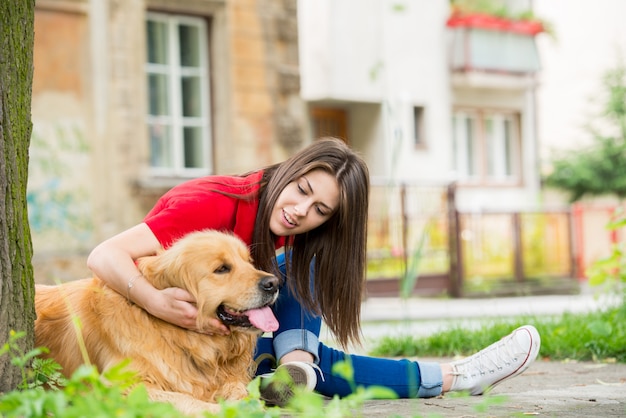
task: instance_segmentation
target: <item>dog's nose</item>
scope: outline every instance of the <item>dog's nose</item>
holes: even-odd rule
[[[259,286],[262,291],[270,293],[278,290],[279,281],[277,280],[279,279],[274,276],[267,276],[262,278],[259,284]]]

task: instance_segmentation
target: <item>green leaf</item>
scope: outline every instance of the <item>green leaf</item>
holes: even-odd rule
[[[391,389],[386,387],[380,386],[371,386],[364,389],[366,390],[364,392],[366,400],[379,399],[397,399],[398,397],[397,393]]]
[[[610,336],[613,330],[612,326],[609,322],[603,321],[594,321],[586,325],[587,327],[594,336],[603,337],[605,338]]]
[[[352,366],[349,361],[341,361],[343,362],[338,362],[333,365],[332,369],[332,373],[338,375],[349,382],[354,382],[354,371]]]
[[[402,298],[406,298],[410,297],[418,279],[420,263],[423,257],[423,253],[428,234],[428,229],[431,223],[430,222],[426,224],[420,236],[418,244],[415,250],[407,260],[406,272],[400,283],[400,294]]]

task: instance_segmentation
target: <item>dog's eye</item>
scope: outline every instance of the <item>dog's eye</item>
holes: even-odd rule
[[[228,265],[222,265],[218,267],[214,272],[218,274],[223,274],[228,273],[231,271],[231,267]]]

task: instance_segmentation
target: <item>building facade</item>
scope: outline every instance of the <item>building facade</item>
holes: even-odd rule
[[[585,141],[584,119],[599,109],[592,99],[601,84],[602,72],[616,64],[626,41],[626,28],[619,19],[626,10],[622,0],[601,0],[592,7],[582,0],[501,0],[512,12],[530,10],[549,23],[549,30],[533,21],[526,22],[458,12],[448,0],[37,0],[35,16],[35,67],[32,108],[33,127],[28,194],[37,281],[65,280],[88,274],[85,264],[87,253],[99,242],[139,222],[161,193],[187,179],[203,175],[240,173],[281,160],[316,137],[329,134],[343,138],[368,161],[374,185],[386,191],[373,193],[372,207],[387,218],[383,226],[371,225],[374,255],[382,248],[392,254],[408,254],[434,215],[445,211],[446,187],[455,184],[456,209],[495,227],[484,213],[538,211],[554,206],[569,212],[566,200],[542,189],[540,175],[554,149],[573,147]],[[498,252],[502,247],[491,230],[475,231],[465,223],[458,238],[467,244],[481,235]],[[425,215],[409,234],[389,223],[389,219]],[[439,242],[442,254],[450,249],[445,225],[428,235],[428,242]],[[388,189],[399,184],[429,188],[427,194],[410,196]],[[579,241],[596,243],[596,252],[585,251],[584,265],[609,247],[588,237]],[[393,241],[378,245],[378,228]],[[524,263],[507,255],[503,259],[507,265]],[[555,238],[563,227],[546,231]],[[504,236],[506,243],[524,239]],[[589,31],[581,30],[580,21],[588,23]],[[529,240],[550,241],[535,234]],[[445,254],[433,264],[445,265]],[[573,242],[573,237],[563,237],[559,242]]]
[[[28,196],[37,280],[67,279],[86,272],[85,256],[97,243],[141,221],[158,196],[185,179],[216,173],[237,174],[281,160],[305,143],[306,114],[300,91],[296,0],[38,0],[35,13],[34,81],[32,106],[33,134],[31,145]]]
[[[476,19],[473,14],[458,19],[449,1],[325,0],[300,0],[300,21],[302,92],[311,112],[313,135],[323,132],[326,120],[333,117],[342,120],[349,142],[366,155],[374,177],[402,181],[459,182],[459,205],[463,210],[512,209],[538,205],[539,188],[536,121],[537,75],[541,68],[535,38],[543,29],[535,27],[493,27],[497,23]],[[518,0],[514,7],[523,7]]]

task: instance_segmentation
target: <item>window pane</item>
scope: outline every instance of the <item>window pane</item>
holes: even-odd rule
[[[534,37],[530,36],[507,32],[474,29],[470,31],[472,62],[472,67],[478,69],[518,72],[533,72],[539,70],[540,65]]]
[[[509,115],[496,114],[489,117],[485,118],[485,138],[487,146],[486,151],[486,155],[488,163],[487,172],[491,180],[506,180],[511,178],[514,174],[514,157],[513,153],[515,148],[514,140],[513,121]]]
[[[147,23],[147,51],[148,63],[159,64],[166,64],[168,61],[167,27],[166,23],[149,20]]]
[[[454,127],[453,131],[454,137],[454,152],[456,165],[456,169],[460,177],[466,179],[476,175],[477,171],[477,155],[478,149],[475,138],[475,121],[474,117],[463,112],[460,112],[454,115],[453,121]]]
[[[199,44],[199,31],[198,27],[194,26],[180,25],[179,28],[180,52],[180,61],[182,66],[191,67],[200,67]]]
[[[169,108],[168,81],[167,76],[163,74],[148,74],[149,114],[155,116],[170,115]]]
[[[505,164],[505,176],[511,176],[514,174],[513,167],[513,151],[514,153],[512,130],[512,122],[508,117],[504,121],[504,148],[505,156],[504,154]]]
[[[520,163],[518,153],[520,149],[518,116],[513,114],[481,111],[475,112],[462,112],[455,113],[453,123],[455,162],[460,178],[474,182],[478,181],[487,184],[510,182],[517,179],[520,174]]]
[[[423,121],[424,108],[420,106],[415,106],[413,109],[413,114],[414,120],[413,118],[414,125],[413,123],[414,132],[413,130],[414,136],[414,144],[417,146],[425,146],[424,132]]]
[[[148,60],[145,67],[146,71],[148,98],[148,116],[147,120],[150,142],[150,161],[155,175],[194,176],[210,172],[211,150],[210,113],[208,108],[210,89],[207,78],[207,27],[204,19],[180,15],[148,12],[146,25],[147,35]]]
[[[204,167],[204,154],[201,128],[197,127],[186,127],[184,130],[184,152],[185,168],[200,168]]]
[[[151,166],[156,167],[161,167],[166,168],[173,167],[173,161],[172,142],[171,127],[165,124],[159,123],[154,123],[149,126],[150,142],[150,147],[151,153],[150,158]]]
[[[485,128],[485,136],[487,164],[487,172],[490,177],[496,176],[497,174],[498,145],[495,132],[494,120],[491,117],[487,117],[484,122]]]
[[[188,117],[194,117],[201,116],[202,109],[201,104],[201,82],[200,77],[194,76],[196,77],[183,77],[181,81],[183,116]]]
[[[475,135],[475,125],[473,117],[467,116],[465,122],[465,132],[467,144],[466,143],[467,155],[467,168],[469,176],[476,176],[478,173],[478,169],[477,165],[479,148],[477,142],[476,144],[477,139]]]

